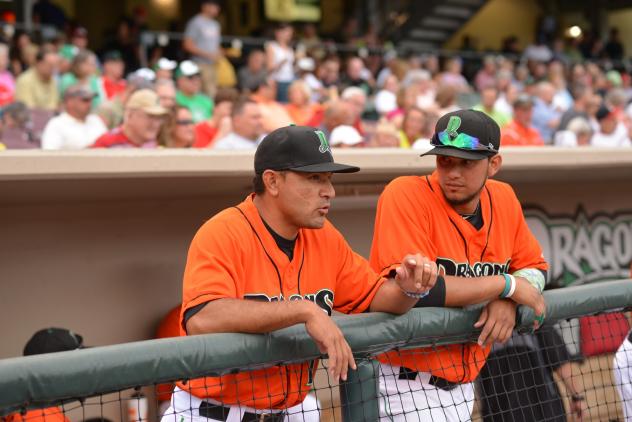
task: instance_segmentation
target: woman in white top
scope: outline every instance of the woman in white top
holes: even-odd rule
[[[293,29],[291,25],[287,23],[280,23],[275,30],[274,36],[275,40],[267,43],[266,47],[267,69],[270,76],[277,82],[277,101],[287,103],[287,93],[290,83],[295,79],[294,70],[294,51],[291,45],[291,41],[293,36]]]

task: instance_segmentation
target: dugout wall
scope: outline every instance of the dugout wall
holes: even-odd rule
[[[214,213],[243,199],[250,189],[253,153],[233,152],[159,150],[155,151],[84,151],[78,152],[4,151],[0,156],[0,220],[4,231],[0,239],[2,283],[0,287],[0,319],[13,322],[3,324],[0,358],[20,355],[25,342],[37,330],[51,325],[70,328],[83,335],[89,345],[105,345],[152,338],[158,320],[180,301],[181,278],[188,245],[197,228]],[[526,209],[529,222],[543,246],[555,281],[562,286],[627,276],[632,255],[632,197],[629,193],[632,180],[632,150],[535,148],[513,149],[503,150],[504,164],[497,178],[511,182]],[[376,201],[384,184],[398,175],[428,173],[434,164],[431,157],[420,158],[413,150],[364,150],[335,152],[337,160],[361,166],[361,173],[334,177],[338,197],[333,202],[331,219],[359,253],[368,256]]]

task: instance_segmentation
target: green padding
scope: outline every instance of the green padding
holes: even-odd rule
[[[546,320],[555,321],[593,314],[601,312],[632,307],[632,279],[595,283],[587,285],[555,289],[544,293],[547,305]],[[518,313],[516,329],[521,332],[528,331],[532,329],[534,315],[532,309],[521,307]]]
[[[139,342],[52,354],[0,360],[0,415],[11,413],[25,404],[34,407],[40,407],[62,399],[83,397],[166,381],[196,377],[202,374],[225,373],[237,368],[250,368],[286,362],[308,360],[320,355],[317,348],[301,324],[266,335],[232,334],[216,334]],[[396,347],[415,345],[420,346],[461,342],[476,338],[472,328],[479,315],[480,309],[456,309],[428,308],[413,310],[399,317],[378,313],[339,317],[335,319],[358,357],[368,356]],[[547,308],[547,320],[556,320],[632,306],[632,280],[621,280],[546,292]],[[527,309],[519,309],[518,328],[529,331],[533,322],[533,313]]]
[[[379,420],[379,403],[376,399],[379,395],[378,381],[379,377],[379,365],[376,359],[357,361],[357,371],[350,371],[348,374],[348,381],[340,384],[340,390],[341,402],[343,403],[342,416],[344,422],[356,422],[375,421]]]

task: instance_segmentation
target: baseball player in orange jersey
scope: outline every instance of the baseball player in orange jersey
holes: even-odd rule
[[[359,171],[357,167],[334,163],[325,134],[310,127],[289,126],[272,131],[258,146],[255,156],[254,192],[238,205],[227,209],[214,216],[199,229],[190,246],[183,282],[183,298],[181,314],[181,335],[226,332],[263,333],[297,324],[305,324],[306,330],[329,359],[329,374],[335,380],[347,378],[348,368],[356,369],[352,352],[341,331],[330,318],[333,309],[344,313],[356,313],[368,310],[402,314],[409,310],[437,281],[437,269],[435,263],[422,256],[402,254],[399,265],[386,277],[373,271],[364,259],[352,251],[342,236],[326,219],[335,192],[331,181],[332,173]],[[163,421],[300,421],[320,420],[313,399],[310,406],[302,403],[310,390],[316,364],[312,362],[286,365],[216,377],[205,377],[178,384],[173,393],[170,407],[163,416]]]
[[[432,141],[433,149],[423,155],[436,155],[436,170],[432,175],[400,177],[388,184],[378,202],[370,261],[374,269],[384,269],[396,265],[396,258],[404,250],[414,250],[436,261],[440,275],[435,286],[416,306],[437,306],[458,307],[489,301],[475,325],[483,328],[477,344],[457,344],[432,348],[390,352],[379,357],[381,363],[380,392],[382,397],[380,410],[383,420],[418,420],[447,421],[470,420],[474,397],[472,383],[484,364],[492,343],[508,341],[515,324],[516,304],[523,304],[535,309],[537,327],[543,322],[545,306],[541,291],[544,285],[547,267],[538,244],[526,225],[519,202],[509,185],[488,179],[496,174],[503,161],[498,153],[500,136],[498,125],[484,113],[471,110],[461,110],[443,115],[437,123]]]

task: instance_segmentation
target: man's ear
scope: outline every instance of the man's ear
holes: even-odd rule
[[[274,197],[278,196],[279,191],[280,173],[273,170],[265,170],[262,175],[262,179],[265,186],[266,193]]]
[[[499,153],[489,159],[488,174],[489,179],[490,178],[494,176],[500,169],[502,164],[502,157]]]

